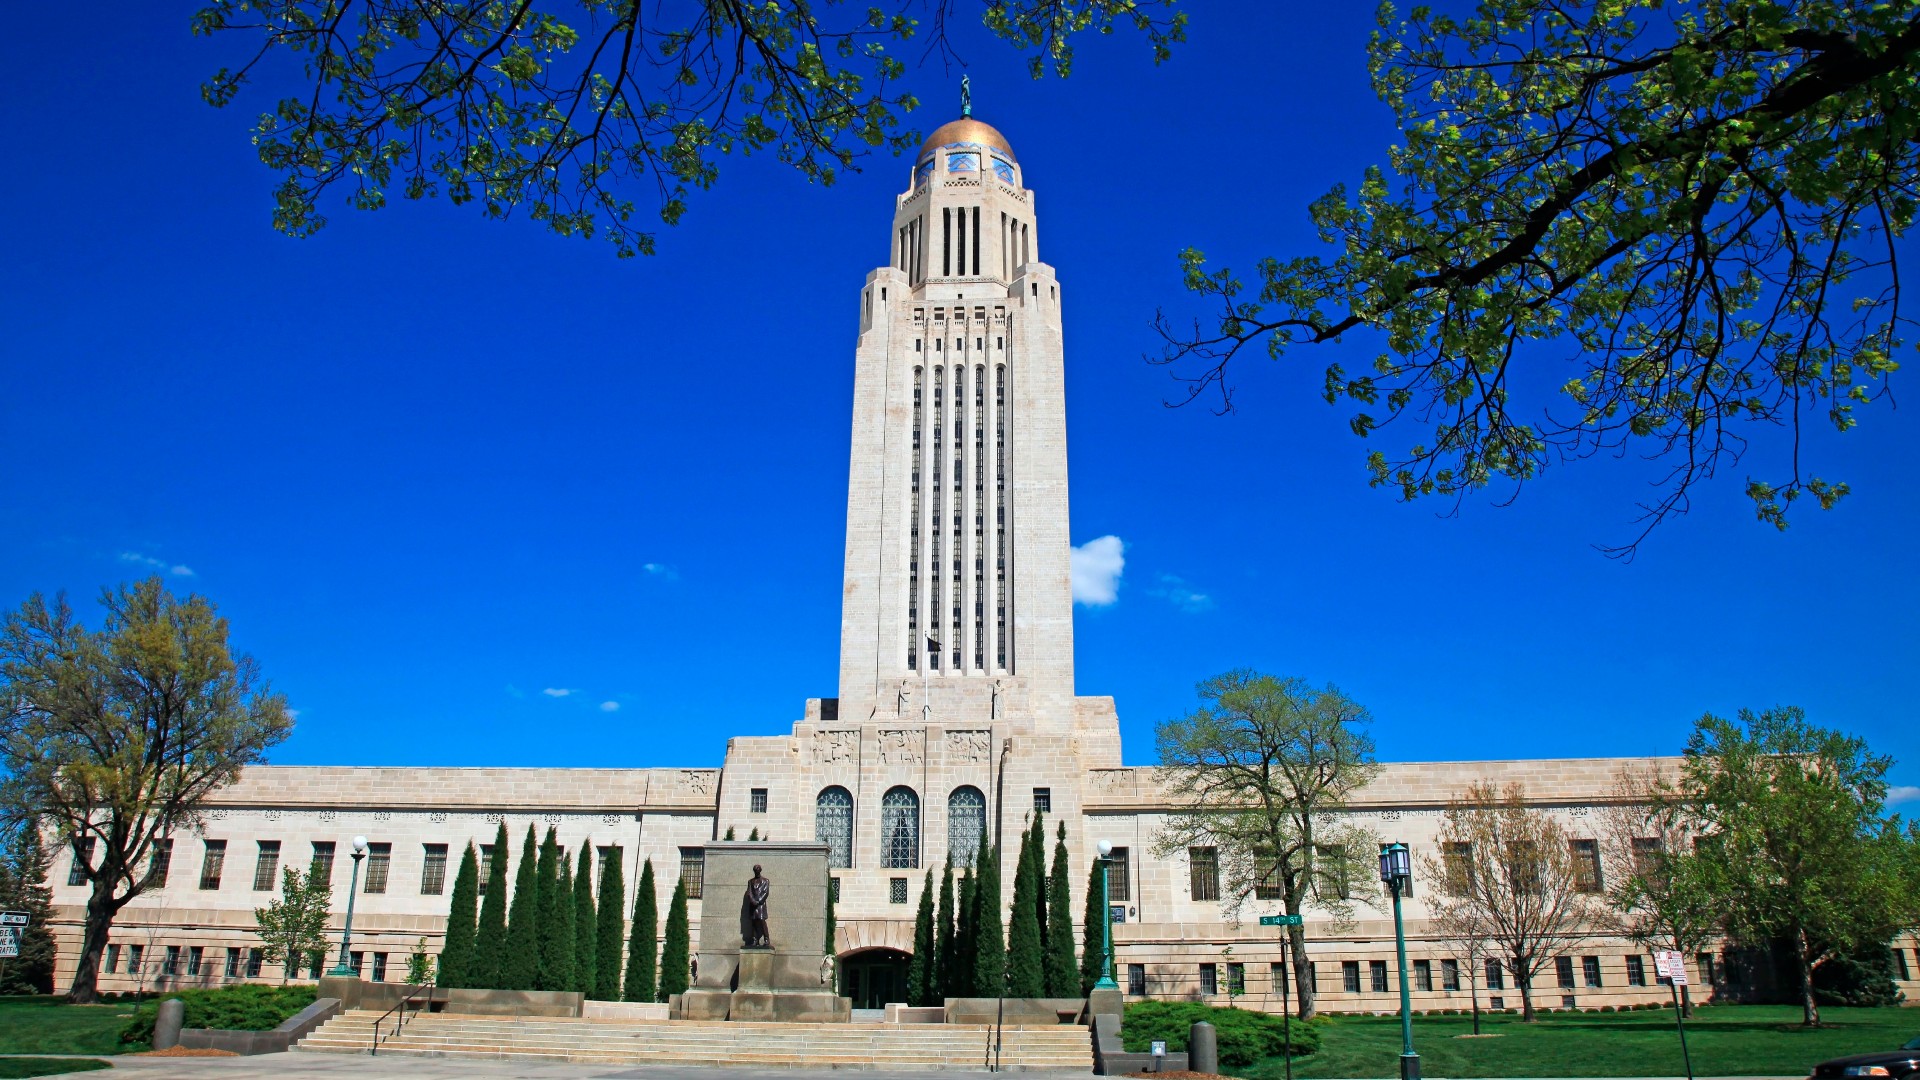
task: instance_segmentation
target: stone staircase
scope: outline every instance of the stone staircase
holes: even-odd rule
[[[409,1021],[400,1035],[381,1042],[379,1055],[618,1064],[706,1065],[901,1070],[982,1069],[993,1029],[969,1025],[911,1024],[796,1024],[474,1016],[432,1012]],[[1000,1065],[1009,1070],[1091,1072],[1093,1065],[1088,1030],[1075,1024],[1003,1029]],[[366,1054],[378,1012],[357,1010],[342,1012],[297,1044],[297,1051]]]

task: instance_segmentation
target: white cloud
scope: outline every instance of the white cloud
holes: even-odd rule
[[[284,711],[287,718],[291,721],[297,721],[301,714],[301,710],[289,708]]]
[[[169,564],[162,560],[135,552],[123,552],[118,556],[121,561],[162,571],[173,576],[192,577],[196,574],[190,567],[180,564]]]
[[[1899,803],[1915,801],[1920,801],[1920,786],[1908,785],[1895,785],[1888,789],[1886,800],[1890,803]]]
[[[653,562],[643,564],[643,570],[650,576],[661,578],[667,580],[677,580],[679,575],[676,569],[668,564]]]
[[[609,700],[602,702],[599,706],[600,710],[604,712],[615,712],[619,710],[620,704],[616,701]]]
[[[1070,564],[1072,597],[1075,602],[1091,606],[1107,606],[1117,601],[1117,590],[1124,568],[1124,544],[1116,535],[1106,535],[1088,541],[1071,549]]]
[[[1161,573],[1158,586],[1151,590],[1151,594],[1167,600],[1185,612],[1196,613],[1208,610],[1214,606],[1214,602],[1208,594],[1195,590],[1183,579],[1175,575]]]
[[[548,687],[541,691],[544,695],[555,698],[565,698],[577,692],[576,690],[567,688],[558,688]]]

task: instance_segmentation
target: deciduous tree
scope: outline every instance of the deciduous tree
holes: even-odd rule
[[[1373,835],[1341,812],[1351,795],[1377,774],[1368,711],[1332,686],[1317,688],[1298,678],[1279,678],[1239,669],[1207,680],[1197,687],[1202,705],[1188,716],[1160,724],[1157,735],[1163,787],[1176,808],[1155,836],[1154,851],[1164,857],[1212,847],[1219,861],[1221,913],[1235,922],[1248,902],[1269,897],[1278,900],[1287,914],[1299,915],[1311,893],[1324,913],[1321,923],[1335,933],[1350,924],[1353,895],[1373,896],[1365,887],[1367,859],[1353,856],[1377,849]],[[1316,1012],[1316,990],[1303,969],[1295,974],[1299,1016],[1310,1019]],[[1287,928],[1293,956],[1306,956],[1306,928],[1298,924]]]
[[[465,988],[474,986],[475,949],[477,929],[478,881],[477,857],[470,841],[465,847],[451,892],[447,927],[438,966],[438,985]]]
[[[1432,883],[1430,909],[1436,928],[1448,939],[1485,941],[1488,954],[1502,959],[1522,995],[1522,1022],[1534,1021],[1533,979],[1595,930],[1602,917],[1579,880],[1566,832],[1551,815],[1527,805],[1524,789],[1516,784],[1505,789],[1484,782],[1472,786],[1446,809],[1439,835],[1441,855],[1423,857],[1421,878]]]
[[[36,593],[0,624],[0,809],[14,822],[48,822],[62,844],[73,846],[80,874],[90,887],[69,999],[80,1003],[96,1000],[98,966],[114,917],[151,882],[156,847],[196,820],[204,798],[237,779],[243,767],[265,761],[266,751],[286,738],[293,725],[284,697],[272,692],[252,659],[229,650],[227,623],[204,597],[174,598],[156,577],[102,592],[103,622],[98,632],[85,629],[61,596],[50,603]]]
[[[327,926],[331,913],[331,888],[329,880],[310,869],[304,872],[288,867],[282,873],[282,887],[280,896],[254,911],[258,935],[263,943],[263,958],[268,963],[281,965],[283,984],[296,973],[301,959],[315,952],[323,952],[327,946]]]
[[[1621,3],[1490,0],[1463,17],[1420,5],[1404,13],[1383,4],[1369,59],[1375,93],[1394,111],[1403,136],[1387,162],[1311,204],[1311,217],[1333,252],[1263,260],[1251,282],[1189,250],[1182,254],[1187,284],[1214,312],[1190,327],[1161,319],[1168,361],[1194,396],[1230,403],[1229,364],[1250,348],[1277,359],[1301,345],[1347,341],[1321,380],[1326,401],[1352,404],[1351,429],[1365,440],[1396,420],[1415,427],[1399,446],[1369,451],[1371,482],[1409,498],[1455,499],[1493,484],[1511,493],[1551,463],[1595,454],[1652,456],[1668,466],[1659,496],[1643,507],[1645,528],[1686,507],[1694,484],[1736,465],[1750,439],[1768,445],[1768,475],[1745,481],[1759,519],[1784,528],[1790,504],[1805,495],[1830,508],[1849,488],[1815,466],[1812,422],[1849,430],[1858,405],[1881,395],[1910,319],[1901,312],[1896,248],[1913,219],[1920,154],[1911,119],[1920,113],[1920,19],[1911,6],[1859,0],[1631,0]],[[1350,369],[1354,338],[1377,354]]]
[[[1606,904],[1600,911],[1616,933],[1651,951],[1662,950],[1692,955],[1718,937],[1724,926],[1723,898],[1716,896],[1701,856],[1694,851],[1694,838],[1707,827],[1689,812],[1683,790],[1653,767],[1622,769],[1602,817],[1605,836],[1600,840]],[[1680,1003],[1683,1015],[1691,1016],[1691,986],[1681,986]]]

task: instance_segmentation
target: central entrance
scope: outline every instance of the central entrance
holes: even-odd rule
[[[879,1009],[890,1003],[907,1003],[908,971],[911,957],[908,953],[888,948],[874,948],[850,954],[839,961],[842,994],[851,999],[853,1009]]]

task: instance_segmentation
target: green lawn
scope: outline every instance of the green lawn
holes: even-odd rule
[[[13,1080],[19,1078],[36,1077],[112,1068],[111,1063],[103,1060],[86,1058],[0,1057],[0,1080]]]
[[[1552,1014],[1529,1026],[1510,1016],[1482,1017],[1482,1032],[1493,1037],[1471,1038],[1471,1017],[1415,1017],[1414,1039],[1424,1076],[1443,1078],[1526,1077],[1676,1077],[1685,1075],[1672,1010],[1605,1014]],[[1849,1054],[1893,1048],[1920,1034],[1920,1009],[1822,1009],[1823,1028],[1807,1032],[1799,1027],[1800,1009],[1782,1006],[1704,1006],[1686,1026],[1695,1076],[1806,1076],[1816,1062]],[[1342,1017],[1326,1019],[1321,1052],[1295,1062],[1294,1075],[1302,1080],[1397,1077],[1401,1041],[1398,1017]],[[1282,1059],[1274,1058],[1232,1073],[1253,1080],[1276,1080],[1284,1076]]]
[[[137,1048],[123,1046],[118,1040],[119,1032],[134,1012],[132,1003],[80,1006],[65,1004],[61,998],[37,996],[33,997],[0,997],[0,1054],[114,1054]],[[0,1070],[0,1077],[42,1075],[38,1073],[7,1073]]]

